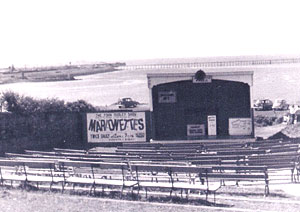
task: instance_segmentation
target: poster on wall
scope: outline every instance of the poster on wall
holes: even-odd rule
[[[161,103],[176,103],[176,92],[174,91],[159,91],[158,94],[158,102]]]
[[[251,118],[229,118],[229,135],[251,135],[252,133],[252,123]]]
[[[87,139],[89,143],[114,142],[146,142],[146,127],[145,112],[102,112],[100,113],[87,113]]]
[[[208,129],[208,135],[212,136],[216,136],[217,134],[217,128],[216,115],[209,115],[208,117],[207,115]]]
[[[187,136],[201,136],[205,135],[205,125],[203,124],[193,124],[191,125],[187,125]]]

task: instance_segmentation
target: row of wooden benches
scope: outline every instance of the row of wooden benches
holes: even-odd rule
[[[112,162],[115,161],[129,161],[133,162],[144,161],[159,161],[163,162],[164,161],[168,162],[172,161],[177,162],[181,161],[187,164],[208,165],[265,165],[274,168],[283,168],[285,167],[289,169],[293,168],[294,164],[298,159],[299,155],[298,152],[271,153],[258,155],[245,155],[242,153],[236,153],[236,155],[221,155],[209,153],[205,154],[194,155],[190,156],[177,154],[175,155],[164,154],[134,155],[127,155],[113,154],[99,155],[73,154],[49,154],[49,152],[35,151],[27,151],[26,154],[6,153],[6,157],[31,158],[60,159],[67,159],[71,160]]]
[[[254,146],[234,147],[236,148],[228,147],[224,146],[224,147],[213,148],[199,149],[195,147],[191,146],[190,146],[183,148],[179,146],[178,147],[166,148],[160,148],[158,149],[154,147],[129,147],[127,146],[123,147],[118,147],[116,151],[116,152],[120,153],[135,154],[149,154],[153,153],[168,154],[179,154],[177,153],[186,154],[200,154],[208,152],[217,152],[218,154],[222,154],[226,155],[231,154],[236,154],[236,152],[239,152],[245,154],[262,154],[266,152],[274,153],[279,152],[283,152],[283,151],[287,152],[297,150],[299,149],[299,144],[297,143],[289,143],[287,144],[275,144],[266,146],[266,145],[260,147]],[[91,151],[90,154],[94,154]]]
[[[226,148],[224,149],[248,148],[253,148],[270,147],[278,145],[299,144],[300,141],[296,139],[286,140],[276,139],[278,140],[267,140],[251,142],[245,142],[241,141],[237,142],[202,142],[188,143],[184,142],[172,143],[136,143],[138,142],[130,143],[124,143],[120,146],[118,146],[118,148],[127,149],[158,149],[164,150],[175,149],[183,149],[206,150],[210,150]]]
[[[265,165],[269,168],[278,169],[282,169],[284,168],[292,170],[292,174],[294,173],[294,169],[299,160],[299,140],[293,140],[285,141],[277,140],[272,140],[268,141],[264,141],[243,143],[238,142],[226,144],[222,143],[220,144],[212,143],[200,144],[202,143],[182,144],[177,145],[171,144],[140,144],[134,143],[124,144],[116,150],[119,153],[126,153],[127,155],[138,156],[145,159],[166,160],[185,160],[195,164],[205,164],[206,162],[213,164],[235,164],[254,165]]]
[[[203,166],[201,167],[193,165],[173,164],[137,163],[115,163],[93,162],[81,161],[59,160],[37,160],[25,159],[21,160],[13,159],[0,159],[0,165],[1,183],[3,184],[7,181],[13,182],[17,181],[22,182],[26,185],[34,182],[37,186],[49,183],[49,189],[60,182],[62,191],[69,185],[76,186],[76,185],[89,186],[90,191],[96,191],[96,187],[116,187],[120,188],[122,193],[124,189],[128,188],[139,191],[144,188],[147,196],[147,191],[153,189],[167,189],[171,193],[176,190],[185,191],[187,195],[191,191],[205,192],[207,200],[209,194],[213,193],[215,198],[216,192],[225,181],[263,181],[265,186],[265,195],[269,195],[269,181],[267,167],[263,166]]]
[[[23,158],[31,158],[33,159],[41,157],[45,159],[64,159],[80,161],[89,161],[94,162],[98,161],[107,162],[119,162],[123,161],[136,162],[182,162],[182,164],[192,164],[200,166],[223,165],[267,166],[269,170],[274,169],[272,170],[286,169],[291,170],[291,177],[292,181],[299,179],[299,154],[297,150],[292,148],[293,151],[273,152],[251,150],[246,153],[250,153],[245,155],[245,151],[241,152],[235,152],[236,155],[219,154],[215,152],[206,153],[194,155],[190,154],[156,154],[154,153],[135,155],[121,153],[107,152],[104,154],[89,154],[82,152],[70,150],[63,151],[62,149],[58,150],[56,148],[53,152],[33,151],[26,151],[26,154],[6,153],[6,156],[14,158],[14,157]]]
[[[290,140],[286,141],[276,140],[263,140],[265,141],[247,142],[243,142],[217,143],[215,142],[203,144],[201,143],[171,143],[173,144],[165,143],[125,143],[124,142],[122,146],[118,146],[114,154],[119,154],[121,155],[125,152],[133,152],[137,151],[145,153],[150,152],[153,150],[160,150],[161,153],[186,153],[201,152],[201,153],[206,151],[211,152],[215,152],[222,151],[220,152],[232,151],[255,150],[259,150],[276,151],[276,149],[289,149],[292,147],[296,148],[300,143],[298,140]],[[53,152],[47,153],[52,155],[61,154],[77,154],[96,155],[111,154],[111,151],[98,151],[94,149],[84,150],[70,149],[66,149],[54,148]]]
[[[187,191],[194,190],[205,192],[207,194],[216,192],[220,184],[215,183],[218,181],[224,182],[224,180],[237,181],[241,181],[263,180],[265,183],[265,194],[268,194],[269,181],[270,181],[268,173],[273,170],[276,171],[284,169],[291,169],[291,181],[299,181],[299,165],[298,144],[294,142],[289,142],[273,141],[264,143],[248,145],[229,150],[225,147],[220,149],[220,145],[212,151],[196,152],[189,152],[188,148],[181,152],[173,146],[171,150],[177,150],[172,152],[168,152],[160,153],[156,148],[145,151],[141,151],[138,155],[136,150],[140,148],[132,148],[136,151],[114,151],[110,152],[106,151],[90,150],[92,151],[78,150],[55,149],[51,152],[31,151],[26,151],[26,154],[5,154],[10,157],[21,160],[30,160],[34,159],[49,160],[55,161],[56,167],[59,161],[66,161],[69,163],[75,163],[81,165],[86,164],[85,169],[77,165],[73,165],[71,170],[77,170],[75,175],[65,171],[61,172],[60,180],[64,189],[66,184],[84,184],[86,179],[90,179],[88,183],[93,189],[101,185],[102,176],[94,176],[93,170],[100,169],[91,164],[103,161],[102,163],[121,162],[125,164],[123,171],[127,171],[130,166],[130,173],[137,173],[130,178],[120,173],[118,181],[105,181],[107,186],[114,186],[109,183],[118,184],[119,187],[124,188],[128,187],[139,190],[143,188],[146,190],[161,187],[163,189]],[[162,181],[158,172],[153,169],[146,175],[147,171],[141,171],[144,168],[132,169],[131,164],[136,164],[140,167],[146,164],[146,166],[152,165],[184,167],[190,167],[190,165],[208,170],[206,182],[211,182],[206,185],[201,185],[199,179],[197,185],[202,187],[196,187],[188,189],[189,184],[185,182],[186,187],[184,190],[181,180],[176,181],[176,186],[171,184],[173,175],[169,175],[166,171],[162,175],[167,181]],[[260,171],[254,175],[255,171],[250,169],[254,167],[262,167],[268,170],[267,176]],[[196,173],[185,173],[184,168],[182,173],[178,179],[183,179],[182,175],[193,175]],[[152,179],[160,179],[154,181],[146,180],[145,176]],[[86,172],[78,175],[78,170]],[[67,164],[65,169],[58,170],[70,170]],[[223,167],[222,171],[218,171],[218,167]],[[83,176],[90,176],[84,180]],[[237,167],[248,167],[242,169]],[[117,180],[112,177],[111,180]],[[133,183],[135,183],[131,186],[127,186]],[[138,176],[142,173],[142,177]],[[126,182],[124,185],[120,183]],[[59,173],[55,172],[56,176]]]
[[[243,156],[260,155],[269,155],[286,153],[289,154],[297,153],[299,149],[299,144],[289,144],[291,145],[277,146],[273,146],[272,148],[262,149],[257,150],[257,149],[224,149],[216,151],[202,152],[197,153],[192,149],[187,149],[185,150],[179,149],[175,151],[173,150],[164,151],[137,149],[127,149],[126,151],[120,150],[116,152],[96,152],[92,151],[86,152],[64,152],[61,150],[56,149],[52,152],[30,151],[25,152],[34,155],[36,154],[39,155],[60,156],[65,157],[74,157],[97,158],[101,159],[104,158],[109,158],[132,159],[136,159],[143,158],[156,160],[160,158],[164,159],[173,158],[177,160],[183,159],[186,160],[198,158],[202,158],[206,156],[220,157],[224,156],[225,157],[232,155],[235,156],[239,155]]]

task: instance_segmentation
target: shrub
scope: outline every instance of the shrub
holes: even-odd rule
[[[17,114],[23,114],[23,115],[36,113],[55,112],[95,112],[96,108],[84,100],[80,100],[73,102],[69,102],[65,103],[63,100],[53,99],[48,99],[38,100],[31,97],[25,97],[11,91],[2,93],[0,100],[2,105],[5,105],[5,109],[9,112]]]
[[[74,112],[95,112],[96,110],[96,108],[90,104],[83,100],[78,100],[78,101],[70,103],[69,101],[66,105],[66,107],[67,111]]]
[[[271,126],[275,124],[279,124],[283,122],[283,117],[270,116],[266,116],[258,115],[259,116],[255,116],[254,119],[255,126]]]

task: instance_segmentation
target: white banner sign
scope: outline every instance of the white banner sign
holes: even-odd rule
[[[229,135],[251,135],[252,133],[252,123],[251,118],[229,118]]]
[[[142,142],[146,141],[146,125],[145,112],[102,112],[100,113],[87,113],[87,134],[89,143],[110,142]]]

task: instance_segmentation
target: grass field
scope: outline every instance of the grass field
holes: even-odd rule
[[[184,198],[174,197],[172,199],[165,197],[148,198],[147,200],[143,197],[139,200],[132,201],[131,195],[124,195],[123,198],[112,198],[112,196],[106,193],[105,197],[94,197],[86,195],[78,194],[42,191],[27,191],[20,189],[12,189],[0,187],[0,199],[1,211],[14,212],[29,211],[50,212],[85,211],[83,212],[96,211],[101,211],[144,212],[162,211],[166,212],[201,211],[295,211],[299,211],[300,205],[300,197],[291,195],[286,193],[277,187],[271,190],[271,195],[267,197],[263,197],[263,188],[259,187],[244,187],[228,186],[220,189],[216,197],[216,205],[212,204],[213,200],[210,198],[208,203],[203,198],[186,201]],[[294,185],[300,188],[298,184]]]

